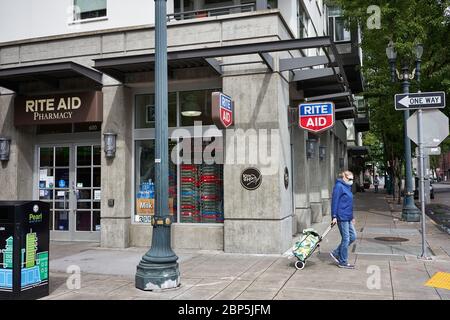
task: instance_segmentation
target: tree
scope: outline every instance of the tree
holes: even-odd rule
[[[433,0],[329,0],[328,5],[337,5],[342,9],[348,28],[361,28],[361,44],[363,55],[362,71],[365,79],[364,95],[368,102],[370,113],[370,119],[371,131],[377,138],[384,151],[384,161],[388,172],[397,184],[401,184],[402,166],[404,161],[403,142],[404,132],[402,112],[394,111],[394,94],[402,92],[400,83],[390,83],[390,71],[385,51],[389,41],[393,41],[398,55],[397,69],[404,62],[413,70],[415,59],[414,48],[416,44],[423,43],[424,51],[422,58],[421,82],[412,81],[410,90],[415,93],[419,88],[423,91],[445,91],[448,97],[450,90],[450,54],[449,50],[450,36],[450,0],[443,1]],[[374,28],[370,21],[378,13],[374,8],[379,9],[380,25]],[[449,116],[450,110],[447,106],[444,112]]]

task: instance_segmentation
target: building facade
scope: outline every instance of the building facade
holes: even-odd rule
[[[282,253],[290,247],[293,235],[305,228],[329,218],[332,187],[338,173],[348,167],[346,122],[358,118],[353,96],[362,90],[357,32],[349,32],[344,28],[337,9],[326,7],[323,1],[213,0],[172,1],[168,0],[169,142],[169,209],[175,222],[172,226],[172,244],[174,248],[207,249],[246,253]],[[30,0],[27,6],[1,0],[0,35],[0,136],[10,141],[9,159],[0,166],[0,199],[39,199],[50,203],[52,212],[51,239],[67,241],[100,241],[103,247],[148,246],[151,241],[151,224],[155,156],[154,84],[154,1],[83,0],[41,1],[38,7]],[[334,101],[336,123],[332,129],[314,135],[298,128],[298,104],[305,101]],[[233,125],[223,130],[213,119],[213,92],[222,92],[233,100]],[[110,133],[115,141],[114,156],[108,157]]]

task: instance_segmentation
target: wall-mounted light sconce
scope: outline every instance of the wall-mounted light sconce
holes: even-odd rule
[[[10,153],[10,149],[11,139],[6,137],[0,137],[0,161],[9,161]]]
[[[107,132],[103,134],[104,138],[104,148],[105,156],[108,158],[113,158],[115,157],[116,149],[116,143],[117,133]]]
[[[324,160],[326,156],[326,146],[319,146],[319,158],[320,160]]]
[[[311,159],[315,153],[316,146],[317,142],[317,140],[309,139],[306,142],[306,154],[308,159]]]

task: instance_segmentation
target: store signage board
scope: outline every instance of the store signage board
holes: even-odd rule
[[[447,116],[440,111],[436,109],[429,110],[423,110],[422,123],[423,121],[423,147],[437,147],[449,134],[449,120]],[[407,134],[410,139],[419,146],[418,131],[417,112],[410,116],[407,122]]]
[[[398,110],[427,109],[445,108],[446,104],[445,97],[445,92],[428,92],[426,93],[419,93],[397,94],[395,96],[395,109]]]
[[[213,121],[219,129],[225,129],[233,125],[234,119],[234,103],[230,97],[221,92],[212,92],[212,110],[211,114],[212,114]]]
[[[93,122],[102,122],[103,118],[103,109],[102,92],[98,91],[86,92],[36,96],[17,96],[14,100],[14,126],[32,125],[55,124]]]
[[[330,102],[319,102],[317,103],[304,103],[299,105],[299,127],[311,132],[316,133],[326,130],[334,126],[334,103]]]

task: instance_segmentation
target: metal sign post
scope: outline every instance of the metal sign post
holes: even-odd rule
[[[421,210],[422,218],[422,250],[421,259],[431,260],[427,255],[426,246],[426,235],[425,226],[426,228],[425,219],[425,181],[424,176],[425,172],[424,161],[425,153],[424,155],[423,136],[423,123],[422,118],[423,110],[419,109],[417,112],[418,139],[419,151],[419,165],[420,187],[419,191],[420,193]]]
[[[421,226],[422,236],[422,253],[420,258],[427,260],[432,259],[427,255],[426,244],[426,236],[425,189],[425,156],[426,158],[425,149],[426,147],[431,154],[431,148],[436,147],[449,135],[449,119],[441,112],[436,109],[445,107],[445,92],[435,92],[423,93],[419,92],[414,94],[409,93],[400,95],[395,95],[395,109],[400,110],[416,109],[419,110],[407,120],[407,136],[418,145],[419,174],[420,182],[419,197],[421,204],[421,210],[422,222]],[[439,150],[434,151],[436,154]]]

